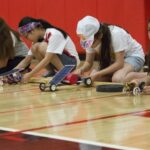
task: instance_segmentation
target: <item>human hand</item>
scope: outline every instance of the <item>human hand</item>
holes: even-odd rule
[[[76,69],[75,71],[73,71],[74,74],[81,75],[83,74],[82,69],[78,68],[80,69]]]
[[[30,72],[25,74],[24,73],[22,80],[23,83],[28,83],[30,78],[31,78],[31,76]]]
[[[90,74],[90,76],[92,76],[96,74],[97,72],[97,70],[95,69],[93,69]]]
[[[143,90],[144,94],[145,94],[149,95],[150,93],[150,86],[145,86]]]
[[[93,82],[101,78],[100,74],[96,73],[98,72],[94,72],[90,74],[90,77],[92,81]]]

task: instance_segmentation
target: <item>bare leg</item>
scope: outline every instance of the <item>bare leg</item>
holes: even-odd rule
[[[101,78],[96,80],[96,81],[103,82],[111,82],[111,77],[109,76],[104,76],[106,77],[101,77]]]
[[[108,76],[101,77],[96,79],[96,81],[103,82],[111,82],[111,77],[113,76],[109,75],[106,75]],[[95,74],[97,71],[96,69],[93,69],[90,74],[90,76]]]
[[[40,43],[36,43],[32,46],[31,50],[35,58],[39,61],[41,61],[45,56],[46,51],[47,47],[47,43],[46,42],[42,42]]]
[[[125,82],[129,82],[135,79],[141,79],[146,77],[147,76],[147,72],[130,72],[130,74],[129,72],[125,78]]]
[[[41,61],[45,56],[47,47],[47,43],[45,42],[40,42],[42,43],[37,43],[34,45],[33,45],[32,49],[31,49],[34,56],[35,56],[37,60]],[[58,71],[59,70],[62,69],[64,65],[63,65],[61,61],[57,55],[54,55],[50,63],[54,65]],[[46,68],[49,70],[50,69],[50,65],[49,64]]]
[[[58,70],[62,69],[64,66],[60,59],[57,55],[54,55],[51,62],[56,68]]]
[[[126,77],[128,73],[133,71],[133,67],[129,64],[125,63],[123,68],[119,70],[114,73],[112,78],[112,82],[126,82],[127,78],[126,80]]]

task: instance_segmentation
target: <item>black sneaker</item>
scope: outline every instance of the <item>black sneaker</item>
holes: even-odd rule
[[[29,68],[26,68],[20,71],[20,72],[24,74],[25,73],[31,72],[32,70],[32,69],[28,67]]]
[[[55,75],[56,74],[55,71],[51,70],[42,75],[42,77],[46,77],[44,78],[48,77],[51,77]]]

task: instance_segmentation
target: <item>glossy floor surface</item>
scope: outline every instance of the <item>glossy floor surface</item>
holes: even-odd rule
[[[6,85],[0,88],[0,130],[7,131],[12,131],[5,135],[4,133],[0,134],[0,141],[7,137],[20,133],[26,133],[32,135],[37,135],[42,137],[51,138],[84,143],[88,143],[93,145],[102,146],[109,148],[124,149],[150,149],[150,97],[149,95],[143,95],[137,96],[127,95],[120,92],[111,93],[97,92],[95,86],[88,88],[81,85],[72,85],[58,86],[56,92],[41,92],[39,89],[38,84],[33,84]],[[83,150],[88,150],[85,148],[80,148]]]

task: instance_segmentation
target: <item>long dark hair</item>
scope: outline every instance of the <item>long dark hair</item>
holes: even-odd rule
[[[95,34],[95,39],[99,39],[100,37],[101,41],[101,46],[99,52],[100,50],[99,61],[100,65],[100,69],[103,69],[109,66],[112,62],[112,55],[111,57],[112,52],[112,48],[111,35],[109,27],[108,29],[108,24],[102,23],[101,23],[99,31]]]
[[[42,25],[42,27],[40,25],[39,28],[43,28],[45,29],[50,28],[54,28],[60,31],[63,35],[66,40],[67,36],[67,33],[63,30],[50,24],[50,23],[45,20],[41,19],[37,19],[30,17],[27,16],[27,17],[22,18],[20,22],[19,23],[19,27],[21,27],[29,23],[36,22],[40,22]]]
[[[5,19],[0,18],[0,59],[7,59],[7,58],[9,59],[14,57],[15,55],[15,50],[14,50],[12,37],[10,32],[12,32],[17,39],[18,40],[20,40],[19,35],[17,32],[10,28],[4,20]]]

